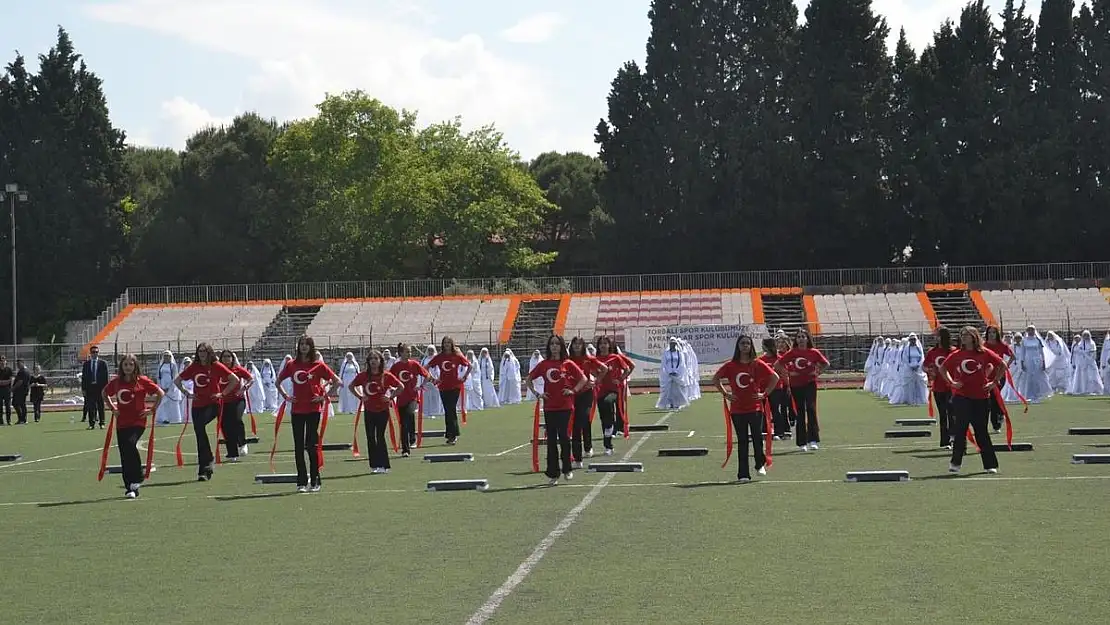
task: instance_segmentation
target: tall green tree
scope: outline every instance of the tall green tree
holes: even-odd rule
[[[547,242],[546,250],[558,252],[559,256],[550,270],[558,274],[571,274],[585,272],[598,272],[605,255],[598,244],[598,233],[613,220],[602,207],[598,187],[605,170],[599,159],[577,152],[562,153],[548,152],[539,155],[529,165],[529,171],[549,201],[558,209],[549,213],[541,228],[542,239]]]
[[[1080,64],[1079,88],[1081,96],[1080,111],[1077,124],[1081,131],[1076,138],[1079,151],[1080,175],[1083,182],[1077,201],[1079,205],[1068,226],[1073,234],[1079,231],[1082,245],[1069,247],[1073,260],[1099,260],[1106,256],[1101,244],[1110,228],[1110,211],[1105,210],[1110,204],[1110,164],[1106,157],[1110,150],[1110,0],[1095,0],[1090,4],[1083,4],[1076,25]]]

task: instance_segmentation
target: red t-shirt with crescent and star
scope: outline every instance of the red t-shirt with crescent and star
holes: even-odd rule
[[[218,402],[213,396],[220,390],[220,382],[232,374],[232,371],[220,362],[214,362],[208,365],[202,365],[195,361],[178,374],[182,380],[188,380],[193,382],[193,390],[194,396],[192,404],[194,408],[200,408],[210,406]]]
[[[574,410],[574,395],[564,395],[563,390],[573,390],[579,380],[586,376],[579,366],[569,359],[563,360],[544,359],[529,373],[529,378],[533,380],[543,377],[545,381],[543,391],[546,396],[544,400],[544,411],[555,411]]]
[[[401,389],[405,387],[396,376],[389,372],[384,372],[371,379],[368,371],[362,371],[353,379],[352,384],[363,387],[363,405],[366,413],[375,413],[388,412],[390,402],[384,394],[390,389]]]
[[[774,374],[771,367],[766,361],[758,359],[747,363],[741,363],[734,361],[729,361],[723,364],[714,375],[714,379],[726,379],[733,395],[733,399],[730,406],[730,414],[745,414],[762,412],[762,401],[757,396],[765,390],[768,382]]]
[[[957,349],[953,347],[946,350],[940,346],[935,346],[928,351],[924,358],[924,369],[933,377],[932,390],[936,393],[946,393],[950,391],[950,388],[941,372],[945,361]]]
[[[438,367],[440,371],[439,378],[439,382],[437,386],[440,390],[459,390],[463,385],[459,371],[459,367],[470,367],[471,363],[464,357],[455,353],[446,354],[440,353],[433,357],[427,364],[425,368],[430,370]]]
[[[399,405],[406,405],[416,400],[418,395],[419,377],[429,378],[431,374],[415,359],[397,361],[389,370],[403,385],[402,391],[397,395],[397,401]]]
[[[313,401],[319,397],[324,396],[324,381],[335,377],[334,373],[326,363],[321,362],[307,363],[295,360],[286,365],[279,376],[277,381],[278,385],[287,378],[292,380],[293,394],[293,402],[292,411],[296,414],[318,413],[322,411],[323,405]]]
[[[117,429],[146,426],[146,416],[142,414],[146,409],[147,395],[156,395],[160,389],[156,383],[146,376],[138,376],[135,382],[126,382],[118,377],[112,379],[104,389],[105,395],[112,397],[118,407]]]
[[[962,384],[962,388],[952,388],[952,394],[972,399],[986,399],[990,397],[991,391],[985,388],[997,367],[1004,367],[1004,362],[997,354],[987,348],[980,352],[961,349],[952,354],[945,360],[943,367],[951,376],[954,380]]]
[[[821,364],[828,367],[829,362],[820,350],[813,348],[793,348],[779,356],[778,362],[782,363],[788,374],[788,386],[795,388],[804,386],[817,381],[816,365]]]

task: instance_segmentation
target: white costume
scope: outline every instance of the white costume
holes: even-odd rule
[[[171,351],[164,351],[164,357],[168,356],[170,361],[161,363],[155,378],[159,387],[164,391],[165,396],[158,408],[157,418],[158,424],[179,424],[184,423],[184,398],[181,392],[173,383],[180,371]]]
[[[898,344],[894,339],[887,339],[881,366],[881,376],[879,387],[879,396],[885,398],[889,398],[893,391],[896,379],[895,371],[897,366]]]
[[[466,354],[466,358],[471,364],[468,370],[468,376],[465,383],[466,403],[466,407],[468,411],[475,410],[483,410],[485,405],[483,399],[481,387],[482,385],[479,373],[479,368],[480,364],[473,350],[469,350]]]
[[[1101,375],[1103,383],[1104,394],[1110,395],[1110,350],[1107,349],[1110,347],[1110,331],[1108,331],[1103,342],[1100,361]]]
[[[1104,385],[1100,375],[1096,355],[1097,347],[1089,331],[1084,330],[1080,342],[1072,347],[1072,362],[1073,370],[1072,377],[1068,390],[1069,395],[1101,395],[1104,390]]]
[[[1022,379],[1023,373],[1020,367],[1018,356],[1015,346],[1014,338],[1012,334],[1008,333],[1003,337],[1002,342],[1008,346],[1014,351],[1014,355],[1008,362],[1009,377],[1005,378],[1004,386],[1001,393],[1004,403],[1017,403],[1021,401],[1018,396],[1017,389]]]
[[[263,390],[265,399],[264,404],[259,410],[274,413],[276,412],[280,401],[280,397],[277,391],[276,384],[277,372],[274,368],[271,360],[267,358],[263,361],[260,384]]]
[[[1055,364],[1056,357],[1033,326],[1029,326],[1027,333],[1016,342],[1015,358],[1018,362],[1021,373],[1021,380],[1015,380],[1018,384],[1017,391],[1030,402],[1038,402],[1051,396],[1053,392],[1048,375],[1048,368]],[[1029,330],[1033,330],[1033,336],[1028,335]]]
[[[684,380],[684,394],[690,403],[701,398],[700,377],[699,362],[696,353],[690,344],[686,341],[680,338],[678,340],[680,350],[683,355],[685,363]]]
[[[912,333],[904,341],[904,345],[899,356],[899,379],[894,391],[888,403],[900,405],[925,405],[928,400],[928,393],[927,378],[923,370],[924,356],[924,349],[920,344],[916,334]]]
[[[540,350],[535,350],[529,362],[528,375],[543,359]],[[533,381],[533,387],[537,392],[542,393],[544,385],[544,378],[540,377]],[[529,390],[527,394],[527,400],[537,400],[538,398]]]
[[[338,393],[338,408],[336,412],[346,414],[354,414],[358,407],[359,403],[357,398],[348,388],[351,383],[360,372],[360,367],[352,352],[347,352],[341,365],[338,375],[342,383]]]
[[[664,350],[660,357],[660,366],[659,381],[660,391],[656,406],[657,409],[668,410],[680,410],[690,405],[686,394],[688,374],[686,361],[676,339],[672,337],[669,342],[669,347]]]
[[[249,398],[249,412],[254,413],[263,412],[266,400],[265,391],[261,374],[259,370],[253,361],[249,361],[247,369],[251,373],[252,379],[252,384],[246,393]]]
[[[1048,348],[1053,354],[1054,358],[1047,370],[1050,386],[1054,392],[1062,393],[1066,392],[1071,376],[1071,354],[1066,344],[1056,333],[1049,331],[1046,335],[1045,342]]]
[[[879,336],[874,339],[864,366],[865,374],[865,379],[863,388],[866,392],[877,393],[877,386],[880,376],[879,374],[884,342],[883,337]]]
[[[501,405],[511,405],[521,403],[521,378],[520,363],[510,349],[506,349],[501,362],[498,382],[499,400]]]
[[[488,348],[482,348],[480,352],[478,365],[478,372],[480,375],[480,385],[483,405],[488,408],[496,408],[500,406],[499,398],[497,389],[495,385],[495,373],[496,369]]]
[[[423,407],[425,416],[433,417],[444,415],[445,411],[442,402],[438,389],[431,379],[426,379],[423,381],[424,395],[424,402]],[[434,377],[438,378],[439,371],[438,367],[434,369],[428,369],[428,363],[437,355],[437,351],[434,345],[428,345],[425,354],[425,356],[421,363],[429,372]]]
[[[292,378],[287,378],[281,382],[281,386],[287,396],[292,397],[293,391]],[[282,371],[293,361],[293,357],[287,354],[284,358],[281,367],[279,368],[278,375],[280,376]],[[287,415],[291,415],[292,407],[291,402],[283,402],[286,404],[285,411]],[[279,394],[277,401],[279,405],[282,403],[281,397]]]
[[[384,370],[388,371],[397,363],[399,359],[391,355],[391,351],[387,349],[382,352],[384,366]]]

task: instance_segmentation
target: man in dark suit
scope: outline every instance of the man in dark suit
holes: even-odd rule
[[[109,373],[107,362],[99,359],[99,348],[94,346],[90,350],[90,356],[83,364],[81,381],[84,398],[84,412],[87,416],[88,422],[88,429],[94,429],[98,421],[101,429],[105,427],[105,408],[102,393],[103,389],[108,385]]]

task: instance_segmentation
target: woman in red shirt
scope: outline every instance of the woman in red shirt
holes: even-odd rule
[[[197,443],[198,467],[198,481],[207,481],[212,478],[214,469],[214,458],[211,443],[207,435],[206,426],[218,417],[221,403],[227,393],[233,393],[239,385],[239,381],[228,368],[218,361],[212,347],[206,343],[200,343],[197,347],[193,361],[179,373],[174,383],[184,396],[192,400],[191,419]],[[193,387],[192,392],[183,385],[183,381],[191,381]],[[227,385],[220,389],[221,380],[227,380]]]
[[[580,336],[572,339],[569,348],[569,358],[587,375],[587,383],[584,389],[575,395],[574,404],[573,432],[571,438],[573,468],[582,469],[583,452],[588,457],[592,457],[592,430],[589,416],[593,409],[595,398],[595,382],[600,380],[608,374],[608,367],[597,358],[588,354],[585,340]]]
[[[785,380],[781,379],[771,392],[767,400],[771,411],[773,423],[775,440],[791,439],[792,435],[790,419],[790,402]],[[773,338],[765,338],[762,342],[764,353],[759,359],[773,368],[781,353],[788,351],[783,340],[780,350],[780,342]]]
[[[960,331],[960,348],[946,359],[941,369],[947,383],[952,390],[953,430],[953,449],[949,472],[956,473],[960,471],[967,446],[967,438],[964,434],[970,425],[980,450],[980,456],[985,470],[992,474],[998,472],[998,461],[987,426],[991,398],[997,384],[1005,374],[1005,365],[997,353],[985,348],[977,329],[969,326]]]
[[[411,449],[417,445],[417,430],[416,417],[421,386],[420,382],[421,378],[430,378],[431,374],[415,359],[410,345],[402,343],[397,346],[397,360],[390,369],[390,373],[394,375],[403,385],[402,389],[396,396],[396,402],[400,416],[400,424],[402,444],[402,457],[406,458],[410,456]]]
[[[938,326],[935,332],[938,343],[925,354],[923,367],[930,381],[933,398],[937,408],[940,436],[940,448],[951,449],[952,445],[953,431],[951,421],[951,391],[944,376],[939,372],[946,358],[956,350],[952,345],[950,330],[944,326]]]
[[[1000,328],[992,325],[987,327],[983,347],[992,351],[1002,359],[1006,368],[1014,358],[1013,350],[1002,339]],[[1001,393],[991,396],[990,403],[989,420],[996,434],[1001,430],[1004,420],[1004,411],[1001,401]],[[1003,388],[1005,383],[1005,371],[997,383],[1000,392]]]
[[[634,362],[616,351],[613,339],[607,336],[601,336],[595,341],[597,358],[608,369],[600,379],[596,392],[599,416],[601,420],[603,431],[604,454],[608,456],[613,454],[612,440],[615,433],[624,431],[624,426],[619,408],[624,400],[623,389],[625,384],[635,367]]]
[[[302,335],[298,340],[296,358],[288,363],[279,374],[277,388],[284,400],[292,403],[291,419],[294,441],[295,460],[297,469],[297,490],[302,493],[307,491],[318,492],[322,485],[319,469],[319,459],[317,453],[321,412],[329,401],[328,394],[331,385],[339,384],[340,380],[331,368],[320,359],[313,338]],[[287,392],[281,382],[288,378],[292,383],[292,398]],[[308,458],[308,470],[305,464],[306,453]]]
[[[460,434],[458,417],[459,397],[473,366],[464,356],[451,337],[444,337],[441,342],[441,350],[424,366],[428,371],[439,368],[439,377],[435,380],[445,412],[445,442],[449,445],[455,445]],[[466,370],[460,376],[460,367]]]
[[[732,360],[724,363],[714,375],[714,385],[730,403],[730,416],[740,444],[738,479],[742,484],[752,481],[748,459],[749,441],[754,449],[756,470],[759,475],[766,475],[766,458],[762,444],[764,419],[763,402],[779,381],[779,376],[766,361],[759,358],[751,338],[742,334],[737,340]],[[727,380],[730,389],[726,390],[724,384]]]
[[[119,363],[116,377],[111,380],[102,392],[105,402],[116,417],[116,430],[117,446],[121,463],[121,471],[127,498],[132,499],[138,497],[140,487],[145,478],[141,459],[137,446],[145,431],[147,416],[158,407],[164,394],[157,384],[147,377],[139,374],[139,366],[136,356],[127,353]],[[152,395],[156,398],[150,411],[146,407],[147,395]]]
[[[573,479],[570,439],[568,429],[575,396],[585,388],[587,379],[582,370],[570,359],[565,340],[561,336],[553,335],[548,339],[545,351],[545,358],[532,369],[526,381],[527,388],[542,400],[547,442],[547,468],[545,472],[551,485],[557,485],[560,472],[567,481]],[[544,377],[543,393],[535,391],[534,380]]]
[[[248,450],[246,443],[246,431],[243,417],[246,407],[245,394],[253,382],[253,377],[251,373],[240,365],[236,355],[230,350],[224,349],[220,354],[220,362],[231,371],[232,375],[238,379],[239,383],[232,392],[227,393],[227,397],[224,402],[224,414],[222,422],[222,426],[228,462],[238,462],[240,454],[246,454]],[[231,376],[220,380],[221,388],[226,388],[229,384]]]
[[[385,435],[390,418],[389,410],[396,392],[405,388],[402,383],[393,373],[384,370],[384,356],[379,352],[373,349],[367,356],[365,369],[355,376],[347,389],[362,402],[371,473],[389,473],[391,469]],[[402,431],[402,439],[406,435]]]
[[[776,372],[787,379],[790,396],[796,411],[796,444],[800,451],[817,450],[820,442],[818,418],[816,413],[817,387],[817,379],[829,363],[826,357],[813,346],[812,339],[807,330],[799,329],[796,333],[792,349],[781,354],[775,365]]]

